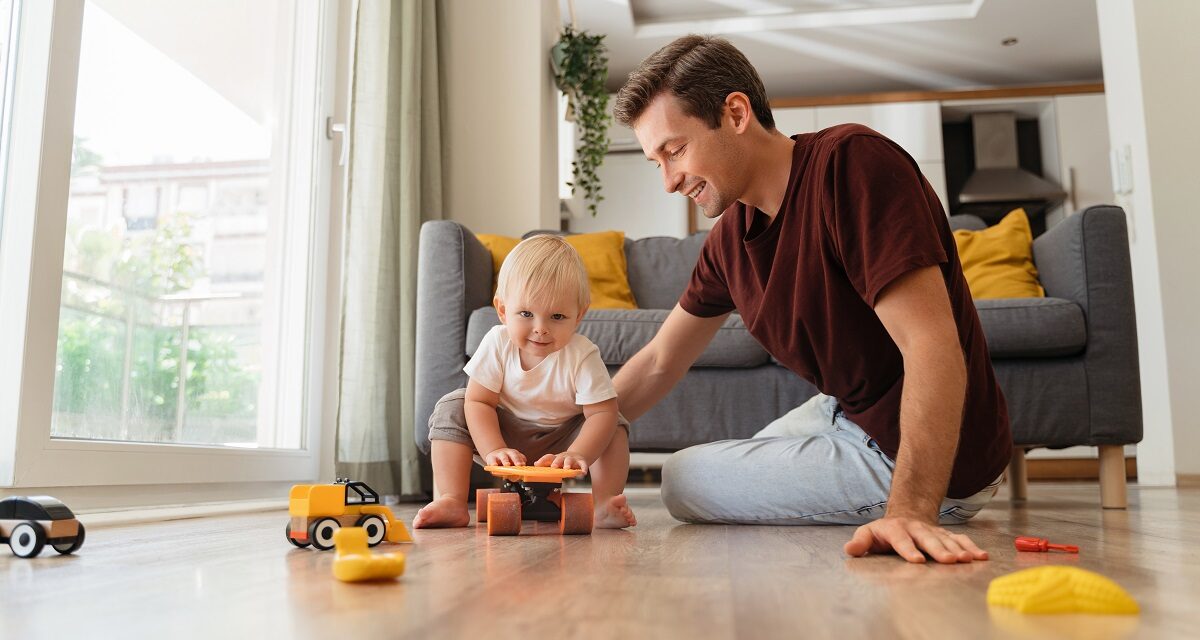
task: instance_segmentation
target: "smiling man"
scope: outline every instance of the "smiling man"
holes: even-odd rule
[[[911,158],[892,141],[861,125],[843,125],[790,138],[776,130],[761,79],[745,57],[723,38],[690,36],[678,39],[646,59],[617,94],[616,119],[633,128],[644,151],[663,176],[665,190],[693,198],[707,217],[719,219],[707,238],[686,290],[655,338],[620,370],[614,380],[623,414],[633,421],[662,399],[686,373],[732,311],[739,312],[752,335],[782,364],[814,384],[821,393],[746,440],[729,440],[691,447],[673,454],[663,468],[662,497],[673,516],[687,522],[860,525],[844,548],[852,556],[893,551],[909,561],[968,562],[988,557],[970,538],[942,527],[969,521],[994,494],[1013,448],[1006,405],[992,370],[984,335],[961,269],[948,221],[937,198]]]

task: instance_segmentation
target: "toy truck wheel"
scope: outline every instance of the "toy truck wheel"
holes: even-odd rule
[[[356,526],[363,528],[367,535],[367,542],[369,547],[374,547],[381,543],[386,537],[386,523],[379,515],[367,515],[358,519]]]
[[[487,522],[487,507],[490,495],[501,492],[496,488],[483,488],[477,489],[476,496],[476,519],[477,523],[483,523]]]
[[[311,523],[308,530],[310,542],[314,548],[321,550],[328,550],[334,547],[334,534],[340,527],[338,521],[332,518],[321,518]]]
[[[55,551],[63,555],[68,555],[78,550],[82,545],[85,539],[85,529],[83,523],[78,523],[78,532],[75,538],[72,542],[52,545]]]
[[[17,525],[13,530],[9,540],[9,545],[14,555],[24,558],[31,558],[39,555],[45,544],[45,532],[42,526],[34,522],[24,522]]]
[[[489,535],[518,535],[521,528],[521,509],[520,496],[515,493],[497,493],[488,497],[487,508],[487,526]]]
[[[287,539],[290,543],[298,548],[306,548],[310,545],[308,542],[304,542],[294,539],[291,535],[291,524],[290,519],[285,528],[285,535]]]
[[[560,532],[565,535],[576,534],[590,534],[593,528],[594,507],[593,496],[589,493],[561,493],[561,509]]]

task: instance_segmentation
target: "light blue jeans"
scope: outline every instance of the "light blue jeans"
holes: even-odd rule
[[[783,525],[822,524],[861,525],[885,515],[895,462],[882,452],[875,441],[838,409],[836,398],[820,394],[770,424],[750,439],[721,441],[689,447],[670,456],[662,468],[662,498],[672,516],[684,522]],[[961,524],[972,518],[995,494],[1002,478],[998,478],[978,494],[962,499],[945,499],[940,506],[939,521],[942,525]]]

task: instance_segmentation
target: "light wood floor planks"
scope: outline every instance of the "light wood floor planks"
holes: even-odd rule
[[[551,636],[558,638],[984,638],[988,637],[1179,638],[1200,636],[1200,488],[1131,490],[1129,511],[1100,511],[1096,484],[1032,484],[1028,504],[1013,508],[1004,493],[965,529],[992,554],[992,561],[955,566],[907,565],[894,557],[846,558],[839,549],[853,530],[847,527],[748,527],[683,525],[671,519],[653,492],[631,497],[641,523],[634,530],[562,538],[546,525],[518,538],[489,538],[483,530],[415,531],[416,545],[378,547],[408,553],[407,574],[393,585],[347,585],[331,577],[332,553],[293,549],[283,538],[284,512],[208,518],[95,529],[77,558],[61,558],[49,550],[35,561],[21,560],[0,549],[0,638],[92,638],[115,637],[426,638]],[[988,610],[983,599],[990,579],[1015,570],[1056,562],[1103,572],[1129,590],[1143,607],[1141,616],[1023,616]],[[1015,535],[1036,535],[1081,546],[1080,556],[1016,553],[1011,544]],[[397,511],[409,522],[418,505],[401,505]]]

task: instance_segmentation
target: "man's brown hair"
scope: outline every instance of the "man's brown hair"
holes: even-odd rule
[[[757,72],[744,55],[726,39],[711,36],[689,35],[675,40],[647,58],[629,76],[627,81],[617,94],[614,110],[616,120],[630,127],[658,94],[666,90],[679,99],[686,114],[700,118],[714,129],[719,128],[726,97],[732,92],[742,92],[748,96],[752,110],[759,123],[769,131],[775,126],[762,81]]]

